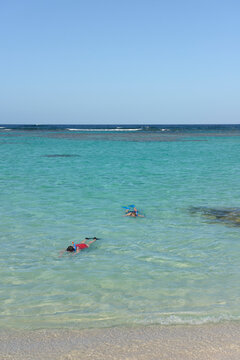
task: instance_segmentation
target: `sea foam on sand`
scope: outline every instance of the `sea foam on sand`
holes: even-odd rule
[[[46,330],[24,331],[0,331],[0,360],[54,360],[56,359],[61,360],[89,359],[94,360],[124,360],[128,359],[145,360],[230,360],[240,360],[240,322],[234,323],[230,323],[199,325],[157,326],[117,328],[78,330]]]

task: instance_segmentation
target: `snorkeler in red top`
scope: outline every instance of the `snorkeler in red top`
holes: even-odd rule
[[[73,245],[68,246],[66,250],[62,250],[60,253],[59,257],[63,257],[62,256],[65,251],[70,252],[74,254],[74,253],[78,253],[82,250],[83,250],[90,247],[89,246],[97,240],[101,240],[99,238],[93,237],[91,241],[88,241],[91,238],[85,238],[81,243],[77,244],[76,245],[73,241],[72,244]],[[87,241],[89,242],[87,243],[86,243]]]
[[[67,247],[66,251],[71,252],[75,252],[77,253],[84,249],[89,247],[89,246],[93,243],[98,239],[95,237],[94,236],[93,240],[92,240],[87,243],[85,242],[89,240],[89,238],[85,238],[81,243],[77,244],[76,245],[73,241],[72,243],[72,246],[68,246],[68,249]]]

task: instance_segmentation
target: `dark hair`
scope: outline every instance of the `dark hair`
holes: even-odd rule
[[[76,251],[75,250],[73,246],[68,246],[69,247],[65,250],[67,251],[72,252]]]

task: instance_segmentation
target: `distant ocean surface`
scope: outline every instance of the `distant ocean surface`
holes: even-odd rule
[[[231,320],[240,320],[240,153],[240,125],[128,125],[90,125],[4,125],[0,126],[0,179],[1,193],[0,242],[1,246],[0,259],[0,329],[25,329],[60,328],[79,329],[134,325],[165,324],[198,324]],[[79,242],[86,237],[100,237],[89,249],[73,256],[66,252],[59,258],[59,253],[74,241]],[[139,218],[124,217],[124,206],[134,204],[145,217]]]

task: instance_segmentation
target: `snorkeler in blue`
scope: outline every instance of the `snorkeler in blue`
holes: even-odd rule
[[[140,215],[136,207],[135,206],[133,210],[131,210],[127,209],[126,212],[127,213],[123,216],[141,217],[144,217],[144,215]]]

